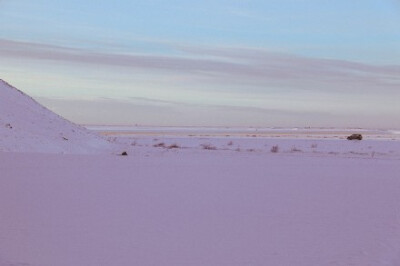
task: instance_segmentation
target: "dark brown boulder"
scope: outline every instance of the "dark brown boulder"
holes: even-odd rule
[[[349,136],[348,135],[347,140],[362,140],[362,135],[360,134],[353,134]]]

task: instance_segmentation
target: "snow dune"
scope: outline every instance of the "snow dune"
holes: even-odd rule
[[[112,145],[103,138],[92,132],[84,128],[70,122],[42,106],[30,97],[0,79],[0,151],[27,152],[66,153],[90,153],[109,152],[113,149]]]

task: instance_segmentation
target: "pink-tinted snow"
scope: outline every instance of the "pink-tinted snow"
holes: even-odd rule
[[[0,80],[0,266],[126,266],[131,265],[206,266],[270,266],[346,266],[350,265],[363,266],[400,265],[400,141],[391,139],[354,141],[338,139],[302,139],[228,136],[210,137],[171,136],[109,137],[109,141],[67,121],[43,107],[24,94]],[[129,156],[117,156],[110,153],[126,150]]]
[[[113,149],[112,145],[102,138],[91,132],[66,120],[42,106],[30,97],[0,79],[0,151],[26,152],[67,153],[96,153],[109,151]]]
[[[0,257],[4,263],[41,266],[94,265],[296,265],[300,266],[341,265],[399,265],[400,239],[400,196],[399,161],[373,159],[263,155],[248,153],[232,153],[225,157],[215,150],[198,153],[178,151],[165,153],[157,157],[68,155],[0,153],[0,205],[1,211],[0,234]]]

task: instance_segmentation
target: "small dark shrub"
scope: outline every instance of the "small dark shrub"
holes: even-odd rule
[[[291,148],[291,152],[302,152],[302,150],[297,148],[294,146]]]
[[[158,143],[154,145],[152,146],[155,147],[165,148],[165,143]]]
[[[176,144],[172,144],[167,147],[169,149],[174,149],[179,148],[181,147]]]
[[[279,149],[278,145],[274,145],[274,147],[273,145],[270,151],[273,153],[278,153]]]
[[[210,150],[216,150],[217,148],[216,147],[211,145],[212,144],[203,144],[201,145],[203,149]]]

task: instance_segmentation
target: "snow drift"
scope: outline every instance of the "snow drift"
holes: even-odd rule
[[[64,153],[99,153],[111,151],[113,145],[100,136],[61,117],[38,103],[32,98],[0,79],[0,151],[25,152]]]

